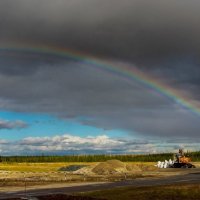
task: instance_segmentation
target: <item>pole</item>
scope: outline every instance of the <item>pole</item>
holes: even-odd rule
[[[27,196],[27,191],[26,180],[26,176],[24,171],[24,193],[26,198]]]

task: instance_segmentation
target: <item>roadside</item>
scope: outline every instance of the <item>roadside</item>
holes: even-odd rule
[[[173,176],[166,176],[158,178],[151,178],[140,178],[133,180],[129,180],[116,182],[100,183],[84,183],[73,185],[49,185],[52,187],[42,188],[40,186],[37,188],[18,191],[1,192],[0,195],[0,199],[10,198],[15,197],[24,197],[25,195],[32,196],[44,195],[55,194],[76,194],[81,192],[85,192],[102,190],[106,190],[118,188],[127,186],[131,186],[135,188],[139,187],[154,186],[159,186],[184,183],[194,184],[195,183],[200,183],[200,173],[196,171],[195,172],[189,171],[188,172],[190,173],[186,174],[179,175]]]
[[[187,199],[193,200],[191,199],[196,200],[200,199],[200,192],[199,194],[200,187],[200,183],[194,184],[189,183],[185,184],[176,184],[160,186],[147,186],[133,187],[133,186],[117,188],[107,190],[103,190],[91,192],[80,193],[77,195],[82,195],[83,197],[100,198],[110,200],[141,200],[161,200],[159,199],[166,200],[172,199],[175,200],[189,200]]]

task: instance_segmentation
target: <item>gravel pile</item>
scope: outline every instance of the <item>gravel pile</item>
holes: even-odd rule
[[[100,163],[93,168],[92,171],[93,172],[96,174],[101,175],[121,173],[125,172],[124,173],[128,171],[126,167],[126,164],[118,160],[108,160],[108,161]]]

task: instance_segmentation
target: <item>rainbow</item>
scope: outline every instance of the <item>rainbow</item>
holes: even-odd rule
[[[136,81],[141,84],[145,87],[154,91],[160,95],[164,96],[179,105],[183,108],[188,110],[200,116],[200,108],[192,102],[191,104],[191,99],[182,95],[180,92],[157,80],[141,71],[137,67],[122,64],[120,65],[115,64],[111,61],[106,61],[102,59],[86,54],[80,52],[65,48],[61,48],[49,46],[40,46],[34,45],[22,46],[18,44],[18,45],[3,47],[5,48],[0,48],[0,51],[18,51],[31,53],[35,53],[46,54],[66,58],[70,58],[81,61],[85,63],[95,67],[101,70],[108,71],[115,74],[120,76],[127,80]]]

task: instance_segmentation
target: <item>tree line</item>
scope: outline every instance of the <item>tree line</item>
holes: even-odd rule
[[[109,155],[105,154],[99,155],[71,155],[59,156],[55,155],[51,156],[47,155],[33,156],[0,156],[0,162],[18,162],[39,163],[44,162],[48,163],[53,162],[101,162],[113,159],[116,159],[125,162],[157,162],[158,160],[162,161],[166,160],[173,159],[173,153],[162,153],[158,154],[138,155]],[[192,152],[188,154],[192,159],[192,161],[200,161],[200,151],[196,152]]]

